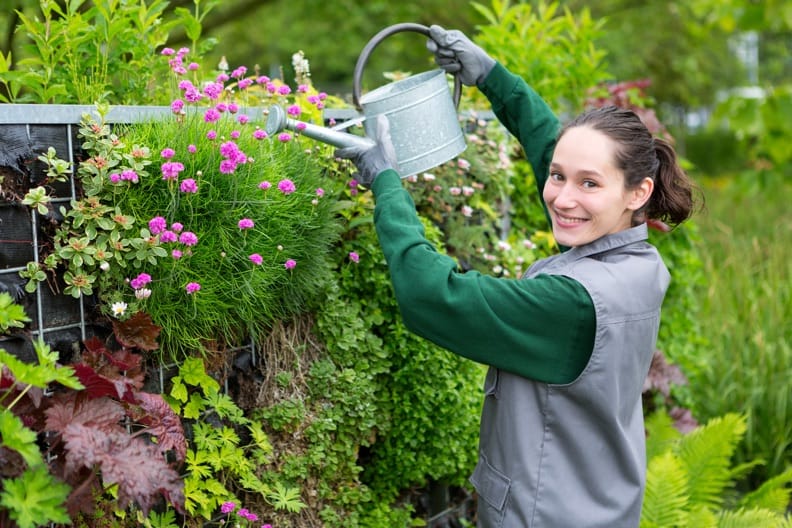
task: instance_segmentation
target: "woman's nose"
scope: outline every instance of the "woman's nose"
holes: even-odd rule
[[[573,186],[566,182],[559,187],[554,202],[554,206],[561,208],[570,208],[576,206],[576,192]]]

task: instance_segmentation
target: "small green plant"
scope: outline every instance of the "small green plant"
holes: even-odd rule
[[[239,496],[250,496],[276,510],[300,511],[305,505],[299,500],[300,490],[279,481],[275,472],[264,472],[272,481],[266,482],[262,477],[262,469],[272,463],[273,448],[260,422],[250,420],[228,395],[221,392],[219,383],[206,373],[203,361],[199,358],[187,358],[180,367],[178,375],[172,379],[168,400],[177,413],[192,424],[193,440],[186,457],[185,498],[185,509],[190,514],[212,520],[218,511],[226,515],[234,508],[228,505]]]

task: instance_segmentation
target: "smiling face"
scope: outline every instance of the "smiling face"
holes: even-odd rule
[[[603,133],[587,126],[577,126],[566,130],[557,143],[550,168],[550,174],[542,192],[551,217],[554,237],[559,244],[571,247],[585,245],[605,235],[615,233],[631,227],[633,214],[648,200],[653,188],[652,178],[647,177],[635,188],[627,190],[623,172],[615,164],[616,143]]]

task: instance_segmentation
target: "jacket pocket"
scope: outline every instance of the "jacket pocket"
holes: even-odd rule
[[[502,526],[504,516],[511,483],[509,478],[490,465],[485,455],[480,453],[479,461],[470,479],[479,496],[477,511],[479,526],[496,527]]]
[[[494,367],[490,367],[487,372],[484,383],[484,387],[483,387],[485,396],[492,396],[497,399],[499,395],[499,369]]]

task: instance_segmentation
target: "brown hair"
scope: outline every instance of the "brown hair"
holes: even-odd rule
[[[634,224],[644,222],[647,218],[660,220],[673,225],[678,225],[690,217],[694,209],[693,184],[679,164],[673,147],[666,140],[653,136],[637,114],[630,110],[614,106],[606,106],[587,111],[565,125],[560,132],[558,138],[571,128],[586,126],[603,133],[616,143],[615,164],[624,174],[626,188],[634,188],[648,175],[654,182],[654,190],[645,205],[634,214],[633,219]]]

